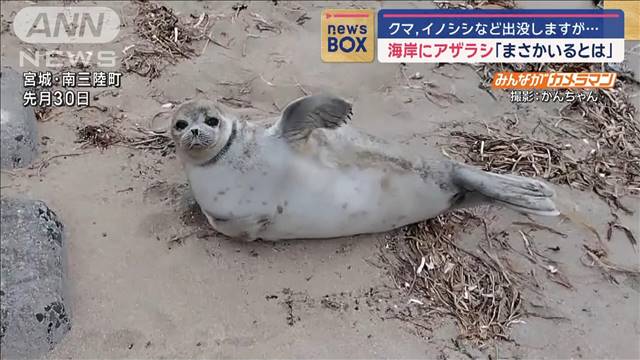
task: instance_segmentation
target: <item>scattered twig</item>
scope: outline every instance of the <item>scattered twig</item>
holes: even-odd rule
[[[548,231],[554,234],[560,235],[562,237],[567,239],[568,235],[552,228],[547,226],[531,222],[513,222],[514,225],[527,226],[535,229],[544,230]]]
[[[405,66],[401,64],[400,71],[405,81],[407,88],[421,91],[427,99],[436,105],[443,108],[449,107],[454,103],[463,103],[465,102],[452,92],[441,93],[434,91],[439,87],[435,84],[428,81],[415,82],[418,80],[422,80],[423,76],[419,73],[414,74],[410,77],[406,75]]]
[[[280,29],[271,23],[267,21],[264,17],[259,14],[255,13],[251,14],[254,19],[256,30],[257,28],[260,32],[267,31],[268,31],[276,33],[280,33],[281,31]]]
[[[580,259],[583,264],[588,267],[592,267],[597,266],[606,278],[613,283],[618,284],[618,282],[615,277],[611,274],[612,272],[630,275],[640,275],[640,270],[634,269],[630,269],[610,263],[606,256],[606,252],[598,249],[595,249],[586,244],[583,244],[583,248],[586,252]]]
[[[159,151],[163,157],[175,151],[175,144],[172,138],[164,132],[160,131],[155,131],[143,128],[138,126],[134,129],[141,135],[126,139],[125,146],[128,147],[143,150],[150,150]]]
[[[638,249],[638,243],[636,238],[632,231],[627,227],[620,224],[614,221],[612,221],[608,223],[609,227],[607,233],[607,241],[611,241],[612,234],[614,229],[618,229],[624,232],[626,236],[629,240],[632,246],[637,253]]]
[[[241,11],[247,9],[248,7],[248,5],[246,3],[242,2],[241,3],[237,3],[232,6],[232,10],[234,10],[235,11],[231,19],[233,24],[234,22],[235,24],[235,19],[237,19]]]
[[[296,19],[296,24],[302,26],[306,21],[311,19],[312,18],[308,16],[306,12],[305,12]]]
[[[54,155],[42,160],[39,164],[38,166],[37,175],[41,177],[41,171],[50,165],[50,161],[57,158],[64,157],[78,156],[86,154],[87,153],[65,153],[67,154],[62,154]],[[30,167],[30,168],[34,168],[36,166],[35,165]]]

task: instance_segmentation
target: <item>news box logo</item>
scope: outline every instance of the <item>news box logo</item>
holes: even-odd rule
[[[352,9],[325,9],[322,13],[321,27],[322,25],[321,57],[324,62],[373,62],[375,55],[375,17],[374,10]]]

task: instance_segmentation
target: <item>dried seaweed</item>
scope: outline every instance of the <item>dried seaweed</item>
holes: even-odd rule
[[[478,165],[482,165],[485,170],[500,173],[514,173],[531,177],[541,177],[551,181],[570,184],[573,178],[569,177],[577,168],[577,163],[568,159],[564,154],[562,147],[541,140],[529,139],[516,135],[499,135],[494,132],[490,134],[473,134],[462,131],[452,131],[450,135],[462,139],[463,143],[456,143],[452,145],[454,153],[463,157],[468,162]]]
[[[384,263],[388,264],[393,279],[397,286],[406,288],[412,303],[421,304],[428,309],[428,314],[436,313],[450,315],[456,319],[463,336],[478,342],[496,338],[508,339],[507,328],[512,324],[518,322],[524,313],[520,289],[525,280],[523,276],[512,270],[506,261],[482,248],[482,253],[474,253],[464,249],[455,244],[457,234],[471,223],[479,225],[482,221],[469,211],[455,211],[421,223],[405,227],[396,234],[383,250],[381,257]],[[405,318],[416,321],[415,316],[401,314],[400,319]],[[388,252],[393,253],[391,259],[383,254]]]
[[[204,13],[199,16],[190,16],[189,20],[179,17],[168,7],[151,2],[137,2],[138,8],[134,21],[136,32],[146,43],[132,45],[126,48],[122,63],[126,71],[133,72],[151,79],[158,77],[161,69],[168,64],[175,64],[180,59],[188,59],[197,55],[193,46],[196,41],[211,39],[208,33],[211,24],[208,14]]]
[[[593,170],[591,174],[595,185],[593,190],[630,214],[632,212],[621,206],[617,200],[619,195],[640,195],[640,122],[637,117],[637,109],[628,97],[626,89],[628,85],[618,79],[614,88],[610,89],[598,89],[600,101],[594,102],[573,102],[560,111],[564,117],[577,115],[582,121],[577,122],[580,130],[595,143],[595,147],[587,158],[581,161]]]
[[[172,9],[150,2],[145,2],[140,4],[137,14],[134,21],[139,35],[153,44],[172,58],[179,57],[189,58],[196,54],[195,50],[191,46],[194,41],[202,40],[207,37],[207,30],[209,27],[209,16],[205,13],[196,19],[191,19],[192,24],[188,24],[183,19],[179,18],[174,14]]]
[[[121,142],[126,138],[110,126],[105,124],[100,125],[88,125],[78,129],[76,133],[77,137],[76,142],[82,144],[81,148],[85,148],[91,146],[103,149],[105,149],[113,145]]]
[[[139,48],[129,48],[124,51],[124,56],[121,61],[126,71],[135,73],[143,77],[148,77],[149,79],[153,79],[159,77],[161,70],[166,66],[166,62],[164,61],[162,52],[148,48]]]

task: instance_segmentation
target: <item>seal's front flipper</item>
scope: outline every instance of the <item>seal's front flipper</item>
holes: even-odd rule
[[[352,117],[352,105],[341,98],[329,95],[313,95],[301,98],[290,103],[284,110],[281,118],[273,127],[275,134],[291,142],[306,140],[314,129],[322,128],[331,129],[337,128],[347,122]]]
[[[546,216],[555,216],[560,215],[553,200],[554,192],[550,186],[540,181],[520,176],[494,174],[463,165],[453,167],[453,182],[463,189],[466,199],[475,204],[465,201],[461,201],[461,207],[472,206],[478,203],[478,198],[484,198],[490,202],[495,202],[523,213]]]
[[[213,228],[219,232],[234,239],[249,242],[259,239],[261,234],[268,228],[271,223],[271,217],[266,215],[260,216],[254,215],[224,219],[216,217],[206,211],[203,211]]]

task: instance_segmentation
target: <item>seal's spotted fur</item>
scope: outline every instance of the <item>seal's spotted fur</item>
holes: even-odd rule
[[[492,174],[448,160],[429,160],[416,154],[412,155],[404,148],[358,131],[346,124],[353,114],[351,104],[337,97],[322,95],[301,98],[289,104],[278,121],[268,129],[237,119],[213,101],[199,100],[184,104],[174,114],[172,134],[183,162],[195,197],[214,228],[229,236],[246,240],[264,239],[271,240],[298,238],[326,238],[384,231],[433,217],[452,209],[493,202],[507,206],[522,212],[543,215],[557,215],[551,188],[539,181],[521,177]],[[189,125],[182,129],[176,126],[178,121],[186,121]]]

